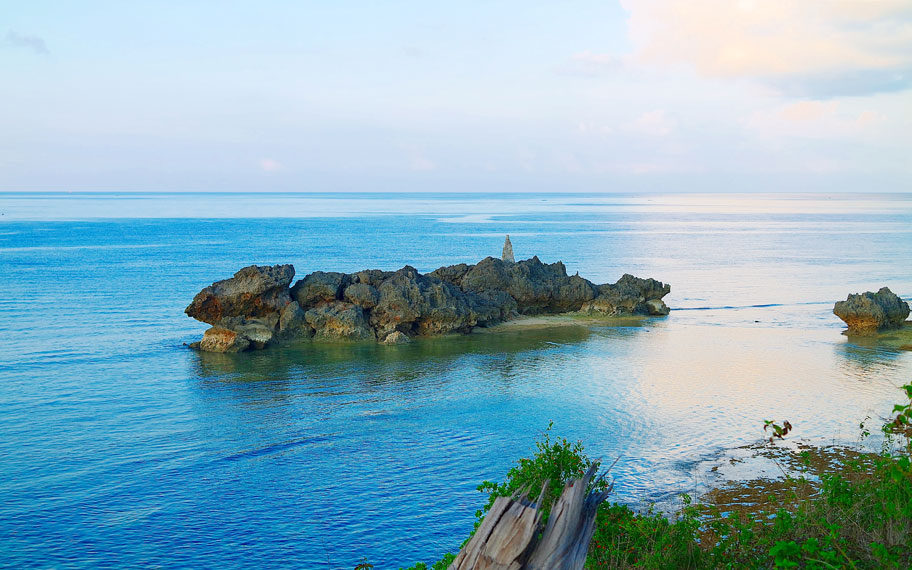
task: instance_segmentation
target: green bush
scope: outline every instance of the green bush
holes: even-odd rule
[[[535,449],[531,457],[519,459],[516,466],[510,469],[504,482],[500,483],[485,481],[478,486],[478,490],[488,494],[488,500],[481,510],[476,513],[476,530],[498,496],[510,497],[525,492],[533,501],[538,498],[546,481],[548,482],[547,490],[540,506],[542,513],[542,524],[546,522],[552,506],[561,494],[566,483],[575,478],[581,478],[595,462],[586,456],[581,442],[572,443],[564,438],[551,439],[552,421],[539,441],[535,442]],[[592,483],[602,489],[607,488],[608,483],[602,479]]]
[[[684,494],[682,508],[671,516],[651,510],[638,512],[625,505],[604,503],[599,510],[586,568],[604,570],[686,570],[751,568],[824,570],[839,569],[886,569],[909,570],[912,566],[912,441],[909,436],[912,423],[912,385],[902,386],[910,403],[894,406],[892,417],[883,425],[884,445],[880,454],[856,450],[835,469],[828,463],[812,478],[786,476],[784,481],[766,482],[770,508],[725,512],[709,504],[695,504]],[[538,497],[545,481],[550,482],[542,504],[544,520],[568,480],[582,476],[595,462],[586,456],[583,444],[552,436],[550,424],[530,456],[519,460],[502,483],[485,481],[477,488],[488,495],[485,505],[477,513],[476,530],[496,498],[526,492],[533,500]],[[783,426],[767,421],[765,427],[773,430],[769,442],[784,438],[793,427],[786,421]],[[449,554],[433,565],[418,564],[407,570],[445,570],[456,556]],[[812,471],[808,452],[802,454],[806,471]],[[594,483],[601,489],[608,488],[604,479]],[[861,424],[862,438],[870,434]]]

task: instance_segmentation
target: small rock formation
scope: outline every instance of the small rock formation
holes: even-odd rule
[[[399,331],[395,331],[387,335],[383,340],[379,341],[383,344],[391,345],[394,344],[406,344],[411,342],[411,340],[408,336],[403,333]]]
[[[238,271],[232,278],[216,282],[199,292],[185,311],[187,315],[214,326],[205,333],[199,349],[217,352],[236,352],[251,348],[262,348],[276,341],[300,336],[304,315],[298,303],[292,300],[288,286],[296,273],[292,265],[278,265],[270,267],[249,266]]]
[[[845,301],[840,301],[835,304],[833,312],[848,325],[847,334],[870,335],[885,330],[899,328],[910,313],[909,304],[893,293],[887,287],[883,287],[877,293],[867,292],[859,294],[850,294]]]
[[[667,315],[670,310],[661,299],[670,292],[670,285],[664,284],[653,279],[642,279],[626,274],[616,283],[598,286],[598,296],[582,305],[581,311],[589,313],[603,313],[613,316],[632,314]]]
[[[502,261],[509,263],[515,263],[514,255],[511,241],[509,236],[507,233],[505,240],[501,257]]]
[[[292,265],[251,266],[241,269],[231,278],[213,283],[198,293],[184,312],[191,317],[213,325],[195,347],[211,352],[238,352],[293,340],[335,341],[340,340],[372,340],[387,344],[403,344],[412,337],[471,332],[474,327],[488,327],[521,315],[576,313],[612,315],[667,315],[668,308],[661,299],[670,292],[670,286],[657,281],[625,275],[615,284],[596,285],[578,275],[568,276],[563,263],[544,264],[536,257],[516,262],[488,257],[474,265],[461,264],[446,266],[424,275],[408,265],[397,271],[367,270],[351,274],[316,271],[289,287],[295,273]]]
[[[218,327],[213,327],[205,331],[203,338],[200,342],[198,349],[210,352],[240,352],[246,350],[250,345],[250,341],[246,337],[239,333]]]

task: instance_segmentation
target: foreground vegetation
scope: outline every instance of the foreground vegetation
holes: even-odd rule
[[[816,570],[833,569],[912,569],[912,473],[910,431],[912,423],[912,385],[903,386],[908,403],[895,406],[890,417],[882,427],[883,441],[880,452],[867,452],[859,449],[799,447],[797,452],[774,448],[776,440],[785,438],[792,425],[766,422],[770,440],[756,449],[775,461],[782,471],[783,479],[753,481],[713,490],[696,503],[684,494],[682,507],[673,516],[653,511],[639,512],[623,504],[602,504],[585,567],[595,569],[669,569],[800,568]],[[537,496],[546,480],[551,482],[542,508],[545,518],[566,481],[581,476],[592,464],[580,442],[572,443],[563,438],[552,438],[549,426],[530,458],[521,458],[503,483],[483,482],[478,489],[488,494],[487,504],[477,514],[476,529],[497,496],[509,496],[528,487],[530,496]],[[420,563],[408,570],[445,570],[455,557],[450,554],[430,566]],[[862,438],[871,434],[861,423]]]

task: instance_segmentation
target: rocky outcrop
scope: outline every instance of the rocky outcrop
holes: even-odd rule
[[[489,300],[494,304],[505,305],[521,314],[557,313],[578,311],[586,301],[594,299],[598,289],[590,282],[577,276],[568,276],[563,263],[544,264],[536,257],[511,264],[489,256],[474,266],[469,266],[460,277],[462,266],[440,268],[429,275],[445,276],[462,289]]]
[[[406,266],[382,282],[379,287],[379,301],[371,312],[370,323],[377,331],[378,339],[397,331],[412,335],[436,335],[454,332],[468,332],[485,316],[479,313],[479,306],[459,288],[437,278],[420,274],[412,267]]]
[[[868,335],[885,330],[899,328],[910,313],[910,306],[886,287],[883,287],[877,293],[867,292],[859,294],[850,294],[845,301],[840,301],[835,304],[833,313],[846,323],[849,334]]]
[[[261,348],[278,341],[308,336],[312,333],[305,320],[299,304],[292,300],[289,288],[295,273],[293,265],[277,265],[271,267],[249,266],[238,271],[232,278],[216,282],[200,291],[185,311],[187,315],[214,326],[205,333],[199,346],[201,350],[216,352],[237,352],[252,348]]]
[[[232,278],[219,281],[201,290],[186,309],[187,315],[212,325],[197,348],[215,352],[237,352],[295,340],[373,340],[386,344],[402,344],[414,337],[470,332],[473,328],[490,326],[518,316],[580,312],[610,316],[629,315],[666,315],[669,311],[661,299],[671,288],[657,281],[625,275],[615,284],[596,285],[578,275],[569,276],[563,263],[544,264],[536,257],[516,262],[489,257],[474,265],[462,264],[442,267],[425,275],[408,265],[397,271],[367,270],[351,274],[318,271],[309,274],[290,287],[295,272],[291,265],[252,266],[239,270]]]
[[[270,267],[249,266],[238,271],[232,278],[215,282],[198,293],[186,310],[187,315],[203,322],[216,325],[239,318],[244,319],[263,317],[279,311],[291,302],[288,288],[295,274],[293,265],[277,265]]]
[[[590,301],[583,304],[581,311],[592,314],[601,313],[616,316],[632,314],[651,315],[667,315],[670,311],[661,299],[670,292],[670,285],[664,284],[653,279],[642,279],[626,274],[616,283],[598,286],[598,295]]]

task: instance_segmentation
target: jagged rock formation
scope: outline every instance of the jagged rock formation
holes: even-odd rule
[[[833,312],[848,325],[848,334],[869,335],[884,330],[899,328],[910,313],[909,304],[893,293],[887,287],[883,287],[877,293],[867,292],[859,294],[850,294],[845,301],[840,301],[835,304]]]
[[[536,257],[514,263],[489,257],[474,265],[461,264],[443,267],[424,275],[409,265],[395,272],[367,270],[351,274],[317,271],[306,276],[290,287],[295,269],[290,265],[244,267],[229,279],[213,283],[198,293],[185,311],[187,315],[212,325],[196,348],[216,352],[237,352],[292,340],[374,340],[387,344],[404,344],[410,337],[470,332],[473,328],[490,326],[519,316],[578,312],[608,315],[667,315],[668,309],[661,299],[670,292],[670,286],[657,281],[625,275],[615,284],[597,285],[576,275],[568,276],[563,263],[544,264]]]
[[[502,252],[502,261],[510,263],[515,263],[515,261],[512,244],[510,240],[509,235],[506,235],[505,241]]]
[[[277,341],[299,336],[305,315],[297,302],[292,301],[288,286],[296,273],[292,265],[277,265],[270,267],[249,266],[238,271],[232,278],[216,282],[199,292],[184,312],[196,319],[215,326],[206,333],[200,344],[200,349],[218,352],[236,352],[251,348],[260,348]]]

